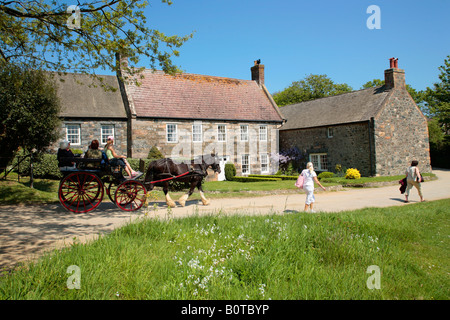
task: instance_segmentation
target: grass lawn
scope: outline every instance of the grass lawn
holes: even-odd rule
[[[106,236],[86,244],[76,243],[66,249],[48,254],[36,262],[26,265],[0,277],[0,299],[168,299],[172,300],[201,299],[236,300],[269,299],[277,300],[304,299],[426,299],[449,299],[450,233],[450,199],[396,207],[363,209],[350,212],[306,214],[302,212],[282,215],[248,216],[224,216],[218,215],[169,220],[147,219],[123,227]],[[366,272],[371,265],[380,269],[380,289],[369,289],[367,283],[372,274]],[[67,280],[75,274],[67,273],[68,266],[77,266],[80,289],[68,289]]]

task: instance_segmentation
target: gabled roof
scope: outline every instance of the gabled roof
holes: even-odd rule
[[[281,112],[287,120],[287,121],[280,130],[298,129],[347,123],[366,121],[377,115],[382,108],[385,100],[390,92],[383,86],[379,87],[375,87],[329,97],[321,98],[296,104],[285,106],[280,108]]]
[[[109,118],[113,119],[122,118],[126,119],[127,117],[121,94],[119,88],[119,84],[116,76],[101,76],[104,83],[116,89],[116,91],[105,91],[100,85],[99,80],[92,80],[89,75],[69,73],[65,75],[55,75],[55,79],[58,95],[61,100],[62,108],[60,116],[70,118]],[[88,86],[93,83],[97,86]],[[64,80],[63,83],[60,79]]]
[[[161,71],[143,70],[144,78],[139,80],[142,85],[129,84],[126,89],[131,104],[137,117],[165,118],[178,119],[223,120],[256,121],[277,122],[281,123],[283,119],[276,105],[271,98],[265,87],[261,87],[254,81],[184,73],[175,75],[168,75]]]

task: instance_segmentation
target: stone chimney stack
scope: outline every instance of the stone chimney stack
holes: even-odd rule
[[[251,67],[251,72],[252,80],[256,81],[260,86],[264,85],[264,65],[260,64],[261,62],[259,59],[255,61],[254,62],[254,66]]]
[[[391,58],[389,59],[390,63],[390,68],[386,70],[385,71],[385,83],[386,89],[399,88],[406,88],[405,81],[405,72],[403,69],[399,69],[398,66],[398,58]]]

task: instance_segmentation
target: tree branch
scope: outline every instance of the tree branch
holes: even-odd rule
[[[9,2],[2,5],[0,5],[0,10],[7,14],[15,17],[26,18],[32,18],[36,19],[48,17],[60,16],[67,15],[67,10],[56,12],[45,12],[34,14],[28,12],[22,12],[7,6],[9,4],[13,2]],[[80,13],[91,13],[99,11],[107,7],[112,6],[120,2],[120,0],[114,0],[99,7],[91,9],[86,9],[80,8]]]

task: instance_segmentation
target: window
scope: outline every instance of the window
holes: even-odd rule
[[[240,128],[240,133],[241,139],[239,140],[244,141],[248,141],[248,125],[241,125]]]
[[[250,172],[250,165],[249,156],[248,154],[244,154],[243,156],[242,154],[242,174],[249,174]]]
[[[267,126],[264,125],[259,127],[259,140],[262,141],[267,141]]]
[[[333,136],[333,129],[332,127],[328,127],[327,130],[327,134],[328,138],[332,138]]]
[[[260,157],[261,169],[261,173],[265,173],[269,172],[269,165],[268,158],[268,154],[261,154]]]
[[[166,130],[167,142],[176,142],[178,141],[177,130],[177,124],[166,124]]]
[[[202,124],[194,124],[192,127],[192,141],[195,142],[202,142]]]
[[[328,163],[327,154],[325,153],[322,153],[318,154],[310,154],[310,161],[312,162],[315,169],[315,170],[322,171],[327,171],[328,169]]]
[[[101,128],[101,144],[106,144],[108,135],[109,136],[113,136],[113,138],[115,133],[114,129],[114,125],[102,125]]]
[[[70,143],[72,145],[81,145],[81,129],[79,124],[70,124],[66,125],[66,138]]]
[[[218,141],[221,142],[225,142],[226,140],[226,126],[224,125],[218,125],[217,129],[218,131]]]

